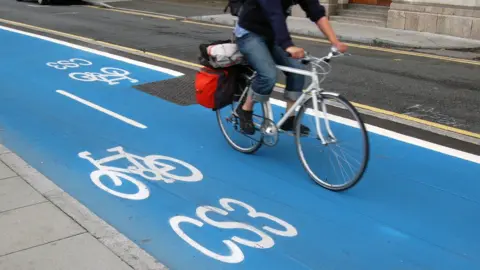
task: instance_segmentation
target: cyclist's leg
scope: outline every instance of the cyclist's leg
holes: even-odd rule
[[[301,96],[305,83],[305,76],[299,74],[284,72],[286,76],[286,86],[284,94],[285,99],[286,99],[291,107],[297,99]],[[297,60],[288,56],[288,53],[279,46],[275,46],[272,52],[273,57],[276,64],[298,69],[304,69],[304,65]]]
[[[284,97],[287,103],[286,111],[288,111],[294,104],[297,99],[302,95],[302,91],[304,87],[305,83],[305,76],[299,74],[284,72],[286,76],[286,87],[284,93]],[[275,46],[272,52],[273,57],[275,62],[279,65],[287,66],[293,68],[300,69],[304,69],[304,65],[297,60],[288,56],[288,53],[279,46]],[[293,130],[295,121],[295,116],[290,116],[280,129],[289,131]],[[302,125],[301,128],[302,133],[309,133],[309,128]]]
[[[252,120],[252,112],[254,102],[262,102],[267,101],[275,85],[277,77],[276,69],[276,65],[273,58],[266,40],[262,37],[253,33],[249,33],[236,39],[237,44],[240,51],[244,56],[248,62],[248,64],[257,72],[257,76],[254,79],[251,86],[251,90],[248,95],[247,99],[238,113],[240,117],[240,123],[241,127],[245,133],[252,134],[255,132]]]
[[[250,94],[254,101],[262,102],[268,100],[271,93],[276,82],[277,76],[275,63],[269,48],[265,39],[262,37],[253,33],[250,33],[237,39],[238,48],[247,60],[249,65],[257,72],[257,76],[253,80]]]

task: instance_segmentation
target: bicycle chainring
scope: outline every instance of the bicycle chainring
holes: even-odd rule
[[[279,139],[279,131],[276,125],[272,120],[261,117],[263,118],[263,123],[262,123],[260,131],[262,132],[264,136],[263,135],[262,143],[266,145],[267,146],[272,147],[276,145],[278,143]]]

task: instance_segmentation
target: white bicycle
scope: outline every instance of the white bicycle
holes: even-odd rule
[[[192,182],[202,181],[203,177],[202,173],[195,167],[187,163],[177,159],[165,156],[153,155],[142,157],[125,152],[122,147],[115,147],[107,150],[108,152],[117,153],[117,154],[97,160],[91,157],[91,153],[87,152],[82,152],[78,154],[80,158],[87,160],[95,166],[97,170],[92,172],[90,176],[93,183],[103,190],[111,194],[122,198],[134,200],[142,200],[148,198],[150,193],[146,185],[128,174],[133,174],[141,176],[146,179],[152,181],[163,181],[166,183],[174,183],[175,181]],[[117,187],[121,186],[124,181],[130,182],[136,186],[138,190],[132,194],[128,194],[116,191],[103,184],[101,178],[107,176],[113,183]],[[133,165],[126,168],[122,168],[103,165],[106,163],[113,162],[122,159],[126,159]],[[189,172],[185,177],[170,173],[178,169],[170,164],[179,164]],[[144,162],[145,167],[140,161]]]
[[[136,83],[139,81],[127,76],[131,73],[123,69],[108,67],[104,67],[99,70],[103,73],[89,72],[78,72],[69,74],[69,77],[76,80],[87,82],[93,82],[97,81],[106,82],[110,85],[115,85],[119,83],[117,82],[123,80],[127,80],[132,83]]]
[[[296,145],[299,156],[304,168],[315,182],[327,189],[335,191],[345,190],[354,186],[360,180],[366,169],[369,158],[369,140],[365,126],[359,114],[353,105],[345,98],[338,93],[326,92],[320,86],[331,70],[330,59],[343,55],[333,47],[329,54],[322,58],[316,58],[307,54],[302,63],[311,65],[310,71],[282,66],[277,66],[278,69],[286,73],[294,73],[309,77],[312,82],[290,110],[275,124],[273,120],[274,114],[270,101],[255,104],[253,121],[256,129],[256,135],[247,135],[241,131],[237,112],[237,108],[243,104],[256,73],[252,71],[252,75],[247,74],[242,82],[232,104],[216,111],[219,126],[228,143],[236,150],[245,153],[254,153],[263,145],[274,146],[278,143],[279,134],[283,132],[280,128],[287,118],[298,110],[293,134],[296,138]],[[310,128],[310,133],[306,135],[300,133],[300,128],[302,124]],[[320,80],[319,75],[323,76]]]

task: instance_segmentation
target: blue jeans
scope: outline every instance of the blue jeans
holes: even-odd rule
[[[304,66],[298,61],[288,56],[288,53],[280,47],[269,42],[263,37],[251,32],[235,39],[240,51],[244,56],[249,64],[258,74],[253,81],[250,94],[254,101],[262,102],[268,100],[277,81],[277,72],[276,65],[281,65],[304,70]],[[285,72],[286,78],[286,88],[284,93],[284,97],[289,100],[294,101],[300,97],[305,83],[305,77],[301,75]]]

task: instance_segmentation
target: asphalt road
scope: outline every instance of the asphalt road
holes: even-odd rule
[[[351,48],[352,56],[336,60],[333,64],[333,70],[324,83],[324,88],[342,93],[350,100],[364,104],[475,132],[480,132],[480,108],[480,66],[456,63],[414,56],[401,55],[364,49]],[[198,52],[198,45],[209,41],[228,38],[231,33],[229,29],[147,17],[121,13],[78,5],[69,5],[41,7],[33,3],[16,2],[12,0],[0,0],[0,18],[24,23],[144,50],[196,63]],[[328,45],[316,42],[299,41],[295,42],[316,56],[321,56],[327,53]],[[172,7],[164,4],[166,13],[172,13]]]
[[[116,7],[129,9],[140,10],[186,17],[206,15],[214,15],[223,13],[227,1],[213,1],[191,0],[170,1],[156,0],[140,0],[138,1],[131,1],[109,2],[108,4]]]

